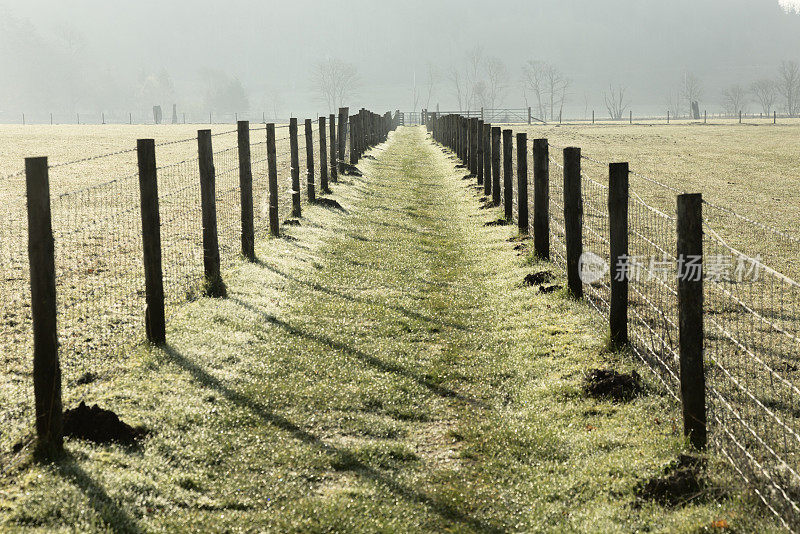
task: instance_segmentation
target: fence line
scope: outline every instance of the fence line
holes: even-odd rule
[[[514,188],[513,203],[532,203],[543,211],[540,195],[545,195],[547,224],[534,222],[532,226],[538,255],[551,258],[557,267],[571,275],[570,246],[577,231],[579,248],[606,268],[596,276],[584,266],[581,292],[592,309],[608,319],[614,336],[613,320],[620,301],[620,281],[623,285],[629,351],[650,368],[667,393],[684,407],[684,430],[698,448],[707,445],[725,459],[788,530],[800,530],[800,297],[800,286],[793,276],[782,272],[753,251],[766,243],[784,242],[796,250],[798,238],[707,201],[696,202],[695,213],[702,225],[687,231],[687,212],[672,215],[644,201],[634,189],[625,184],[629,196],[622,206],[612,203],[609,185],[615,166],[581,153],[581,169],[563,159],[571,149],[526,139],[534,169],[534,186],[523,199]],[[455,114],[442,116],[433,113],[427,126],[436,140],[452,150],[483,183],[485,195],[500,207],[510,196],[495,194],[500,183],[492,176],[496,171],[472,162],[469,122],[476,119]],[[681,295],[688,255],[679,251],[679,229],[701,243],[699,288]],[[625,210],[626,260],[621,268],[619,252],[611,254],[620,208]],[[678,205],[694,197],[651,177],[626,168],[625,173],[677,195]],[[703,293],[699,321],[685,322],[685,314],[699,303],[684,300],[688,295]],[[566,189],[560,179],[549,180],[549,167],[564,175],[565,184],[571,173],[580,175],[580,186]],[[742,245],[731,246],[716,228],[717,224],[736,229]],[[687,329],[701,329],[692,343],[686,343]],[[706,365],[691,373],[688,366],[703,364],[703,352]],[[527,176],[518,176],[512,185],[528,180]],[[536,194],[539,180],[548,185]],[[701,217],[700,208],[708,208],[709,213]],[[541,242],[549,243],[544,251],[540,250]],[[529,225],[517,220],[521,230]]]
[[[155,342],[164,342],[157,334],[159,318],[152,307],[160,302],[165,321],[172,319],[178,305],[209,292],[209,257],[224,271],[243,257],[255,258],[248,246],[246,218],[252,217],[252,235],[262,239],[266,230],[279,232],[277,213],[289,214],[293,173],[298,173],[299,185],[309,190],[317,179],[314,158],[337,160],[332,142],[324,150],[307,150],[309,141],[316,149],[323,146],[319,124],[312,122],[308,133],[304,123],[293,147],[306,151],[307,157],[297,159],[293,170],[289,156],[289,134],[270,144],[269,129],[284,129],[270,125],[252,127],[244,120],[236,130],[213,133],[200,131],[198,137],[160,143],[140,142],[137,147],[42,167],[45,176],[28,173],[27,180],[43,190],[50,205],[47,220],[54,249],[55,310],[58,330],[45,334],[59,337],[58,353],[66,398],[71,400],[85,394],[93,381],[106,379],[119,371],[119,359],[125,357],[124,348],[146,337]],[[4,397],[0,417],[7,445],[25,435],[28,421],[55,421],[61,415],[42,409],[55,403],[42,401],[57,392],[32,388],[29,378],[38,368],[36,363],[54,355],[32,344],[37,308],[31,309],[28,281],[33,271],[27,258],[24,184],[14,179],[0,181],[0,192],[8,207],[0,217],[0,268],[5,276],[0,281],[7,299],[2,318],[5,338],[9,344],[6,351],[6,372],[0,375]],[[378,116],[364,110],[344,124],[344,146],[356,143],[354,165],[367,149],[383,141],[396,124],[390,115]],[[87,164],[108,161],[116,168],[137,168],[140,172],[85,185]],[[35,445],[38,453],[49,454],[60,446],[60,435],[39,431]],[[152,298],[160,280],[163,297]],[[275,221],[269,215],[272,205],[277,206]],[[243,177],[250,168],[252,186]],[[363,134],[359,140],[351,137],[352,130]],[[157,167],[156,155],[168,161]],[[215,237],[203,231],[215,226]],[[249,195],[252,187],[252,202],[243,202]],[[54,191],[48,181],[64,191]]]

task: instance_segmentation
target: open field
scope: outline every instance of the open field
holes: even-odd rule
[[[705,200],[796,237],[800,236],[800,152],[800,119],[782,119],[776,126],[765,120],[746,121],[740,126],[737,121],[714,120],[706,124],[684,121],[668,125],[661,124],[631,125],[621,123],[521,126],[510,126],[514,131],[527,131],[529,139],[548,138],[552,145],[550,154],[560,160],[559,147],[575,146],[581,148],[584,155],[604,163],[628,161],[632,171],[681,191],[703,193]],[[800,260],[797,243],[768,232],[760,232],[723,212],[707,207],[704,215],[724,237],[750,255],[760,254],[765,262],[773,268],[788,275],[800,275]],[[675,193],[636,175],[631,175],[631,188],[647,203],[669,214],[675,214]],[[607,183],[608,168],[583,159],[583,171],[594,180]],[[551,181],[559,178],[558,169],[552,169]]]
[[[135,347],[120,364],[122,370],[79,390],[82,395],[118,411],[125,420],[153,430],[140,447],[98,446],[70,439],[67,458],[52,465],[17,464],[0,479],[0,528],[21,530],[140,531],[359,531],[696,532],[710,531],[778,532],[770,518],[725,478],[713,474],[712,490],[674,508],[636,500],[635,489],[642,479],[658,475],[683,447],[676,405],[648,378],[645,393],[627,404],[590,399],[581,390],[584,373],[593,367],[638,368],[633,361],[603,350],[603,326],[588,308],[558,294],[545,295],[520,283],[525,274],[553,267],[517,252],[514,228],[486,226],[500,211],[483,209],[463,173],[416,129],[402,129],[361,164],[364,178],[347,177],[332,196],[345,210],[309,207],[299,227],[288,228],[283,238],[257,240],[258,264],[240,263],[224,271],[230,292],[227,300],[198,299],[175,311],[165,348]]]
[[[128,353],[124,343],[141,341],[144,330],[144,300],[136,145],[136,138],[156,138],[161,210],[165,294],[170,309],[198,295],[203,273],[196,126],[30,126],[0,128],[0,198],[5,206],[0,221],[0,290],[5,297],[0,323],[3,350],[0,359],[0,448],[7,450],[22,438],[32,419],[31,338],[24,175],[18,175],[25,156],[45,155],[49,156],[53,227],[55,239],[59,331],[66,402],[72,402],[80,392],[74,387],[81,378],[116,374]],[[240,213],[237,138],[234,125],[213,125],[216,175],[217,206],[222,262],[229,266],[240,258]],[[267,177],[265,126],[251,124],[251,134],[256,232],[266,233]],[[289,217],[290,194],[288,128],[276,129],[281,217]],[[304,130],[300,123],[301,175],[305,177]]]

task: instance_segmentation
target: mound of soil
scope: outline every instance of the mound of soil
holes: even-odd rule
[[[346,211],[342,205],[337,201],[333,199],[327,198],[319,198],[319,197],[315,200],[315,204],[319,205],[328,209],[344,212],[346,213]]]
[[[557,285],[554,285],[550,286],[542,286],[539,288],[539,292],[543,294],[547,294],[554,293],[561,290],[563,286]]]
[[[99,378],[95,374],[90,372],[86,372],[77,379],[75,383],[78,385],[86,385],[95,382]]]
[[[629,374],[622,374],[613,370],[595,369],[586,376],[583,388],[585,393],[593,397],[602,398],[610,398],[616,401],[627,401],[640,394],[642,390],[640,375],[635,371]]]
[[[96,404],[90,408],[82,401],[78,407],[65,411],[63,415],[63,432],[65,436],[81,439],[98,443],[109,443],[113,442],[128,445],[134,444],[136,440],[147,435],[147,431],[142,428],[135,428],[121,421],[113,411],[102,409]]]
[[[288,219],[283,221],[283,224],[287,226],[301,226],[301,224],[299,220],[293,219]]]
[[[642,482],[636,489],[636,496],[638,501],[654,501],[663,505],[672,507],[684,504],[689,502],[716,496],[720,496],[717,488],[707,486],[703,476],[705,465],[704,459],[688,455],[680,455],[677,462],[665,468],[663,475]]]
[[[503,218],[492,221],[490,221],[484,224],[484,226],[488,227],[503,226],[508,226],[511,222]]]
[[[540,286],[548,283],[554,279],[554,277],[551,272],[545,271],[539,271],[541,272],[532,273],[525,276],[523,283],[526,286]],[[515,246],[515,250],[518,250],[524,248],[523,244]]]

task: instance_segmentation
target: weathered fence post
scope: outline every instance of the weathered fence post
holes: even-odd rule
[[[470,144],[469,167],[470,173],[477,177],[478,153],[478,137],[477,139],[478,123],[478,118],[469,118],[469,124]]]
[[[277,237],[279,233],[278,198],[277,163],[276,147],[275,124],[271,123],[266,125],[267,129],[267,145],[268,167],[269,210],[269,217],[270,231],[271,235]]]
[[[610,341],[612,346],[619,347],[628,343],[628,298],[630,269],[628,265],[628,225],[629,169],[628,163],[611,163],[609,169],[609,179],[608,200],[610,239],[610,271],[611,275],[610,290]]]
[[[483,135],[484,125],[483,120],[477,119],[476,136],[476,163],[477,185],[483,185],[484,181],[484,150]]]
[[[254,241],[254,215],[252,183],[252,171],[250,138],[249,121],[239,121],[238,126],[238,141],[239,175],[241,206],[241,231],[242,253],[251,262],[255,262]]]
[[[347,140],[347,135],[349,111],[349,107],[340,107],[338,114],[338,131],[336,137],[338,145],[337,147],[339,165],[338,174],[344,174],[345,170],[344,166]],[[353,142],[352,135],[350,142],[352,147]],[[337,174],[333,174],[334,178],[336,178]],[[356,163],[351,160],[352,165]],[[330,124],[334,124],[333,119]],[[333,144],[333,135],[331,141]]]
[[[329,131],[329,141],[330,145],[329,149],[330,167],[330,180],[334,183],[338,182],[338,169],[337,156],[338,152],[336,115],[330,114],[328,123]]]
[[[349,161],[351,165],[355,165],[357,161],[357,157],[358,135],[357,115],[353,115],[348,117],[349,131],[349,137],[350,141],[349,146]]]
[[[314,156],[313,131],[313,128],[311,119],[305,119],[304,125],[305,129],[306,150],[307,166],[306,164],[307,176],[307,191],[309,203],[316,202],[315,179]]]
[[[517,192],[518,214],[518,227],[520,234],[528,234],[529,230],[528,168],[527,157],[527,133],[517,133]]]
[[[157,172],[154,139],[139,139],[137,143],[137,152],[139,176],[145,284],[146,295],[145,326],[147,341],[156,344],[166,343],[163,279],[159,205],[157,181]]]
[[[704,336],[703,315],[703,287],[702,196],[698,194],[681,194],[677,200],[677,246],[678,268],[679,353],[680,365],[680,386],[685,435],[697,450],[704,449],[707,441],[704,367],[703,356],[703,340]]]
[[[225,297],[226,289],[221,277],[217,222],[215,188],[215,170],[214,166],[211,130],[199,130],[198,135],[198,145],[203,235],[203,242],[205,285],[205,294],[210,297]]]
[[[564,213],[566,252],[566,262],[569,294],[575,298],[580,298],[584,295],[580,276],[580,260],[582,253],[582,227],[583,211],[581,189],[581,148],[570,147],[564,149],[563,161],[564,171],[564,184],[563,188],[564,200]]]
[[[534,247],[537,257],[543,260],[549,260],[550,235],[549,224],[550,219],[549,214],[549,145],[547,139],[536,139],[533,146],[534,184],[534,214],[533,218],[534,230]]]
[[[499,206],[501,202],[500,179],[500,155],[501,133],[501,127],[492,127],[491,132],[492,154],[492,201],[495,206]]]
[[[504,181],[503,190],[503,198],[505,219],[509,222],[513,220],[513,137],[513,133],[511,129],[507,129],[502,131],[503,143],[503,177]]]
[[[299,174],[299,158],[298,135],[298,123],[296,118],[290,118],[289,130],[290,146],[290,171],[292,186],[291,196],[292,200],[292,208],[291,217],[301,217],[300,181]]]
[[[490,123],[484,123],[483,140],[484,178],[484,195],[488,197],[492,194],[492,162],[491,133],[492,127]]]
[[[36,456],[47,460],[59,455],[63,448],[62,425],[61,373],[58,353],[54,242],[51,219],[48,160],[43,157],[25,159],[28,224],[28,246],[31,292],[31,309],[33,328],[33,369],[35,408],[35,424],[37,433]]]
[[[321,194],[326,194],[330,193],[328,182],[328,154],[326,138],[327,136],[327,124],[326,117],[322,116],[318,118],[320,159],[320,182]]]

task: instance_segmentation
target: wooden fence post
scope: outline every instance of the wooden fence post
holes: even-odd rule
[[[268,177],[269,201],[269,216],[270,232],[272,236],[277,237],[279,233],[278,198],[277,163],[276,146],[275,123],[266,124],[267,134]]]
[[[306,152],[307,164],[307,191],[309,203],[316,202],[315,179],[314,152],[313,135],[313,128],[311,119],[305,119],[304,125],[305,129]]]
[[[563,188],[564,200],[564,213],[568,290],[572,297],[580,299],[583,295],[583,290],[579,266],[582,253],[582,227],[583,211],[581,189],[581,148],[570,147],[564,149],[563,161],[564,171],[564,184]]]
[[[483,185],[484,181],[484,146],[483,137],[484,125],[483,120],[477,119],[476,136],[476,157],[477,185]]]
[[[484,122],[483,141],[484,176],[484,195],[488,197],[492,194],[492,172],[491,174],[492,164],[491,133],[492,127],[490,123]]]
[[[528,187],[527,138],[527,133],[517,133],[517,192],[518,214],[518,227],[520,234],[528,234],[529,230]]]
[[[54,248],[51,217],[48,159],[43,157],[25,159],[28,224],[28,246],[31,292],[31,309],[33,328],[33,369],[35,408],[35,424],[37,433],[36,456],[43,459],[55,458],[63,450],[62,425],[61,373],[58,352],[57,329],[57,313]]]
[[[221,277],[217,222],[215,188],[215,170],[214,166],[211,130],[199,130],[198,135],[198,145],[203,233],[204,270],[205,278],[205,294],[210,297],[225,297],[226,289]]]
[[[513,133],[511,129],[506,129],[502,131],[503,145],[503,179],[504,183],[503,188],[503,198],[505,219],[509,222],[513,220]]]
[[[549,224],[549,145],[547,139],[536,139],[533,146],[534,186],[534,214],[533,218],[534,230],[534,247],[537,257],[543,260],[549,260],[550,235]]]
[[[478,118],[470,118],[469,121],[470,146],[469,167],[470,173],[477,176],[478,148],[477,134],[478,126]]]
[[[357,115],[353,115],[348,117],[349,133],[349,160],[351,165],[355,165],[357,158],[357,145],[358,141],[357,130]]]
[[[336,117],[334,114],[330,114],[328,119],[329,135],[329,141],[330,145],[329,149],[330,167],[330,181],[334,183],[338,182],[338,169],[339,167],[337,161],[338,147],[337,138],[337,128]]]
[[[684,425],[684,435],[688,437],[693,447],[699,450],[704,449],[707,441],[704,365],[703,358],[703,340],[704,336],[703,317],[703,261],[702,196],[698,194],[681,194],[677,200],[677,236],[679,336],[680,384]]]
[[[628,214],[629,190],[629,168],[628,163],[612,163],[609,167],[609,179],[608,200],[610,239],[610,271],[611,275],[610,290],[610,341],[612,346],[619,347],[628,343],[628,298],[630,269],[628,265]]]
[[[328,182],[328,154],[326,138],[327,136],[327,124],[326,117],[322,116],[318,120],[319,135],[320,165],[320,180],[321,194],[326,194],[330,193]]]
[[[347,135],[349,111],[349,107],[340,107],[338,114],[338,129],[336,139],[338,143],[338,161],[342,162],[338,169],[338,174],[344,174],[345,171],[344,166],[345,157],[346,153]],[[352,147],[353,141],[351,137],[350,143]],[[355,164],[352,160],[350,163]],[[331,120],[331,124],[335,123]],[[337,177],[335,173],[333,177]]]
[[[255,262],[254,241],[254,215],[252,183],[252,171],[250,138],[249,121],[239,121],[238,126],[238,143],[239,173],[241,208],[241,230],[242,254],[251,262]]]
[[[139,139],[137,143],[137,151],[140,193],[144,267],[146,296],[145,327],[147,340],[151,343],[161,344],[166,342],[164,298],[159,206],[155,149],[155,142],[151,139]]]
[[[500,155],[501,133],[501,127],[492,127],[491,132],[492,158],[492,201],[495,206],[499,206],[501,202],[500,179]]]
[[[289,130],[290,146],[290,171],[292,186],[291,196],[292,200],[292,208],[291,217],[301,217],[300,185],[299,170],[298,124],[296,118],[290,118]]]

